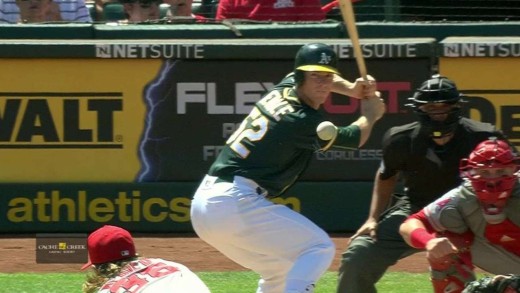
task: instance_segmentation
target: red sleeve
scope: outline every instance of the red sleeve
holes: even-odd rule
[[[296,0],[292,2],[292,5],[286,6],[281,5],[275,0],[264,0],[260,1],[256,0],[221,0],[217,8],[216,19],[220,20],[225,19],[242,19],[261,20],[284,21],[320,21],[325,19],[325,12],[322,11],[320,0]]]
[[[309,0],[305,0],[300,2],[296,2],[294,9],[297,16],[296,20],[303,21],[319,21],[324,20],[326,16],[326,12],[323,11],[321,7],[321,0],[315,0],[313,1]]]
[[[423,210],[409,216],[405,221],[405,222],[409,220],[414,219],[419,220],[426,228],[417,228],[412,231],[410,235],[410,243],[412,247],[420,249],[425,249],[428,242],[432,239],[436,237],[435,232],[433,228],[430,224]]]
[[[245,3],[241,3],[241,1],[237,0],[220,0],[217,8],[216,17],[217,20],[230,19],[248,19],[248,13],[244,14],[244,9],[248,5],[247,0]]]
[[[207,18],[201,15],[192,14],[192,18],[193,17],[198,21],[203,22],[209,19],[207,19]]]
[[[422,222],[428,232],[432,233],[436,232],[432,225],[430,223],[424,211],[424,209],[421,209],[420,211],[416,213],[409,216],[405,221],[409,220],[410,219],[416,219]]]
[[[339,1],[337,0],[335,0],[325,5],[321,8],[323,12],[327,13],[331,11],[333,8],[338,7],[339,7]],[[351,0],[352,3],[355,3],[361,1],[359,0]]]
[[[338,4],[338,0],[335,0],[331,2],[323,6],[322,6],[321,10],[325,13],[326,13],[330,12],[333,8],[337,7],[339,3]]]

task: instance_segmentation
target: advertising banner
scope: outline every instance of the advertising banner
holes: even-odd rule
[[[138,156],[139,142],[143,134],[146,109],[142,96],[146,84],[154,77],[161,65],[159,60],[145,59],[139,60],[138,64],[124,60],[66,59],[0,59],[0,67],[10,69],[0,71],[0,147],[2,155],[2,165],[0,169],[0,182],[132,182],[141,166]]]
[[[1,184],[0,229],[3,233],[88,233],[106,224],[121,226],[134,232],[151,233],[178,233],[193,232],[190,220],[190,206],[192,196],[199,183],[180,183],[131,183],[79,184]],[[283,197],[272,199],[277,203],[282,204],[308,217],[329,232],[341,231],[354,231],[364,220],[368,212],[372,184],[368,182],[331,182],[311,183],[304,182],[295,184]]]
[[[294,56],[301,44],[309,41],[272,43],[272,39],[257,44],[217,42],[213,44],[161,44],[144,40],[107,42],[63,41],[55,43],[34,41],[0,44],[0,66],[7,69],[0,72],[0,145],[2,160],[0,171],[0,231],[12,233],[73,233],[88,232],[105,224],[121,225],[135,232],[192,232],[189,214],[190,200],[198,184],[222,148],[224,143],[265,92],[293,70]],[[368,143],[360,150],[332,150],[317,154],[301,181],[275,202],[285,204],[309,217],[328,231],[351,231],[356,229],[365,218],[368,210],[373,178],[381,156],[380,144],[384,132],[392,126],[412,122],[414,118],[405,105],[415,88],[431,74],[433,39],[413,40],[368,41],[363,48],[369,73],[377,79],[378,87],[387,106],[387,113],[376,126]],[[348,125],[360,117],[359,100],[334,94],[321,108],[326,118],[338,125]],[[321,40],[332,45],[340,57],[339,69],[345,78],[352,81],[359,75],[351,47],[343,40]]]
[[[96,44],[92,59],[0,59],[0,66],[11,69],[0,73],[0,107],[0,146],[3,154],[0,182],[138,182],[199,181],[216,157],[225,142],[263,94],[293,69],[294,51],[289,58],[277,59],[271,51],[263,60],[224,58],[210,47],[206,50],[202,45],[181,47]],[[370,74],[377,78],[379,89],[387,104],[387,114],[377,125],[369,142],[360,150],[331,150],[325,153],[319,153],[303,179],[308,181],[359,180],[371,180],[381,158],[380,143],[384,132],[391,126],[413,121],[413,117],[405,107],[407,97],[430,73],[431,57],[424,48],[433,45],[431,41],[411,44],[395,41],[396,44],[368,44],[363,48]],[[335,94],[323,107],[322,111],[329,120],[339,125],[348,125],[360,117],[359,100]],[[341,59],[339,70],[351,81],[358,77],[357,68],[349,45],[334,45]],[[180,54],[185,58],[160,59],[161,56],[174,56]],[[288,51],[275,46],[271,50]]]
[[[273,61],[269,60],[255,61],[184,61],[166,61],[159,76],[164,79],[155,79],[147,92],[146,100],[150,109],[141,149],[144,166],[139,173],[138,181],[183,181],[198,180],[215,159],[227,138],[233,133],[258,99],[291,69],[293,61]],[[369,65],[373,70],[373,74],[380,77],[379,87],[389,104],[388,114],[374,129],[370,142],[360,150],[332,150],[325,153],[318,153],[305,178],[309,180],[371,180],[381,155],[379,148],[382,135],[389,125],[402,124],[410,118],[405,112],[406,99],[418,78],[427,76],[427,60],[378,60]],[[323,111],[327,119],[339,125],[348,125],[359,117],[359,101],[346,97],[336,96],[324,105]],[[355,62],[348,60],[341,63],[340,70],[352,74]],[[401,79],[389,80],[396,75],[398,69]],[[244,68],[255,69],[245,74]],[[383,68],[396,68],[392,72]],[[422,76],[416,75],[422,69]]]
[[[439,60],[440,72],[456,82],[460,91],[469,96],[466,107],[471,118],[491,123],[495,125],[505,133],[512,143],[520,149],[520,85],[519,81],[520,71],[520,38],[509,38],[485,37],[471,38],[447,38],[441,42],[441,49],[442,55]]]

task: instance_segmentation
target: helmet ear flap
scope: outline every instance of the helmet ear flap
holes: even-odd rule
[[[468,158],[462,158],[459,164],[459,168],[462,177],[465,177],[467,173],[471,168]]]
[[[304,73],[302,70],[295,70],[294,72],[294,76],[296,85],[301,85],[304,81],[305,78]]]

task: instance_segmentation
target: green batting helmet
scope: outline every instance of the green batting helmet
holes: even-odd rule
[[[301,83],[304,78],[303,71],[318,71],[339,74],[337,67],[338,59],[336,54],[330,46],[322,43],[311,43],[305,45],[300,48],[296,55],[294,69],[296,82]]]
[[[302,46],[297,53],[295,59],[295,70],[308,71],[322,71],[334,73],[339,74],[337,68],[337,56],[333,49],[329,46],[325,44],[321,43],[313,43]]]

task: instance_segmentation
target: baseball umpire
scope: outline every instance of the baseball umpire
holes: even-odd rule
[[[283,205],[275,204],[267,198],[281,195],[299,178],[316,152],[325,150],[331,146],[354,148],[362,146],[368,138],[373,126],[382,116],[385,110],[384,103],[372,92],[372,97],[361,100],[361,117],[348,126],[342,127],[327,124],[325,136],[317,131],[324,118],[318,109],[329,98],[335,75],[339,75],[336,54],[331,47],[321,43],[311,43],[300,48],[295,58],[294,79],[289,77],[263,96],[233,135],[227,140],[226,144],[202,181],[194,196],[191,207],[191,218],[194,229],[200,238],[237,263],[258,273],[261,277],[256,293],[294,293],[313,292],[316,282],[329,267],[335,254],[334,243],[324,231],[304,216]],[[292,86],[286,86],[293,80]],[[323,140],[319,136],[328,138]]]
[[[439,293],[447,292],[460,293],[467,282],[474,281],[473,264],[493,274],[520,274],[520,189],[518,173],[520,166],[520,160],[508,143],[500,140],[492,139],[480,143],[467,158],[461,161],[461,177],[465,179],[461,186],[452,190],[410,217],[400,227],[400,232],[406,242],[413,247],[420,249],[426,249],[434,292]],[[493,282],[498,286],[507,280]],[[500,293],[505,291],[492,291]]]
[[[399,226],[408,216],[444,194],[461,183],[459,172],[459,162],[471,152],[477,144],[492,136],[502,138],[502,134],[496,130],[492,125],[471,120],[461,116],[465,96],[459,92],[454,82],[445,77],[436,75],[423,82],[410,99],[410,106],[416,114],[418,122],[390,128],[384,135],[382,144],[383,156],[380,168],[376,171],[369,215],[366,221],[351,238],[347,250],[343,253],[339,272],[337,293],[369,293],[376,292],[375,285],[384,274],[387,268],[401,259],[419,251],[407,245],[399,233]],[[404,188],[404,195],[394,194],[399,182]]]

